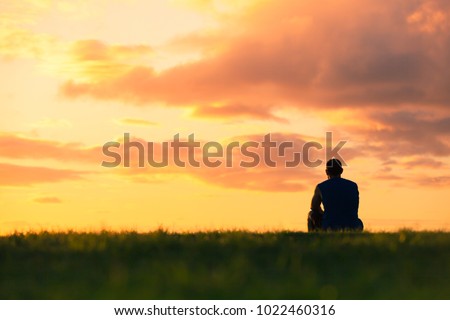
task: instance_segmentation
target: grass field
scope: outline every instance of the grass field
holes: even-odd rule
[[[47,233],[5,236],[0,238],[0,299],[335,299],[450,299],[450,233],[429,232],[367,233],[317,233],[313,234],[289,232],[271,233],[223,232],[183,234],[173,234],[160,231],[146,234],[130,233]]]

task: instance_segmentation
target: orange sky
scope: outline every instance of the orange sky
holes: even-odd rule
[[[198,141],[217,141],[225,145],[231,141],[260,141],[269,132],[277,142],[292,140],[299,144],[309,141],[324,143],[326,132],[332,132],[334,141],[347,140],[340,156],[348,163],[343,176],[358,182],[360,190],[360,216],[369,230],[420,229],[450,229],[450,214],[444,202],[450,191],[450,20],[450,2],[442,0],[386,1],[370,0],[279,1],[171,0],[84,0],[75,2],[67,0],[0,0],[0,205],[0,234],[18,231],[50,229],[97,230],[101,229],[149,231],[161,226],[176,231],[218,229],[282,230],[306,230],[305,220],[314,186],[325,178],[324,168],[286,168],[278,158],[275,169],[260,165],[254,168],[149,168],[103,168],[102,145],[109,141],[120,141],[126,131],[137,141],[169,142],[177,132],[183,140],[193,132]],[[315,156],[325,160],[323,151]]]

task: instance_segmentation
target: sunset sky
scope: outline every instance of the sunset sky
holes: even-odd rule
[[[300,145],[308,140],[324,144],[326,132],[332,132],[334,144],[347,140],[340,154],[346,163],[343,176],[358,183],[360,192],[360,216],[369,231],[394,230],[401,228],[450,230],[450,210],[447,201],[450,194],[450,2],[446,0],[284,0],[280,1],[248,0],[0,0],[0,234],[31,230],[125,230],[149,231],[161,227],[176,231],[223,229],[274,230],[284,229],[305,231],[307,214],[315,185],[325,179],[324,166],[286,168],[278,157],[275,169],[262,164],[252,168],[178,168],[171,164],[168,168],[102,167],[102,146],[109,141],[122,141],[124,133],[130,133],[134,141],[170,142],[178,132],[184,141],[192,132],[200,142],[261,141],[268,132],[276,142],[293,141]],[[324,151],[313,156],[326,161]]]

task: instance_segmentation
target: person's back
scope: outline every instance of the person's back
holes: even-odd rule
[[[318,185],[322,196],[322,201],[324,208],[324,213],[322,221],[322,229],[352,229],[357,228],[358,223],[359,190],[358,189],[357,184],[352,181],[339,177],[334,177],[324,181]]]
[[[311,231],[320,229],[329,230],[342,230],[346,229],[363,230],[363,222],[358,218],[359,198],[358,185],[354,182],[341,177],[343,170],[341,162],[336,159],[332,159],[327,162],[326,172],[328,179],[318,184],[315,189],[311,204],[311,210],[308,216],[308,230]],[[320,207],[323,203],[324,210]]]

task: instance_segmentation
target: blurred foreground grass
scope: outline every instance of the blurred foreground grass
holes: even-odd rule
[[[160,231],[146,234],[130,233],[59,233],[19,234],[0,237],[0,299],[335,299],[450,299],[450,233],[402,231],[398,233],[316,233],[312,234],[288,232],[271,233],[221,232],[183,234],[171,234]]]

